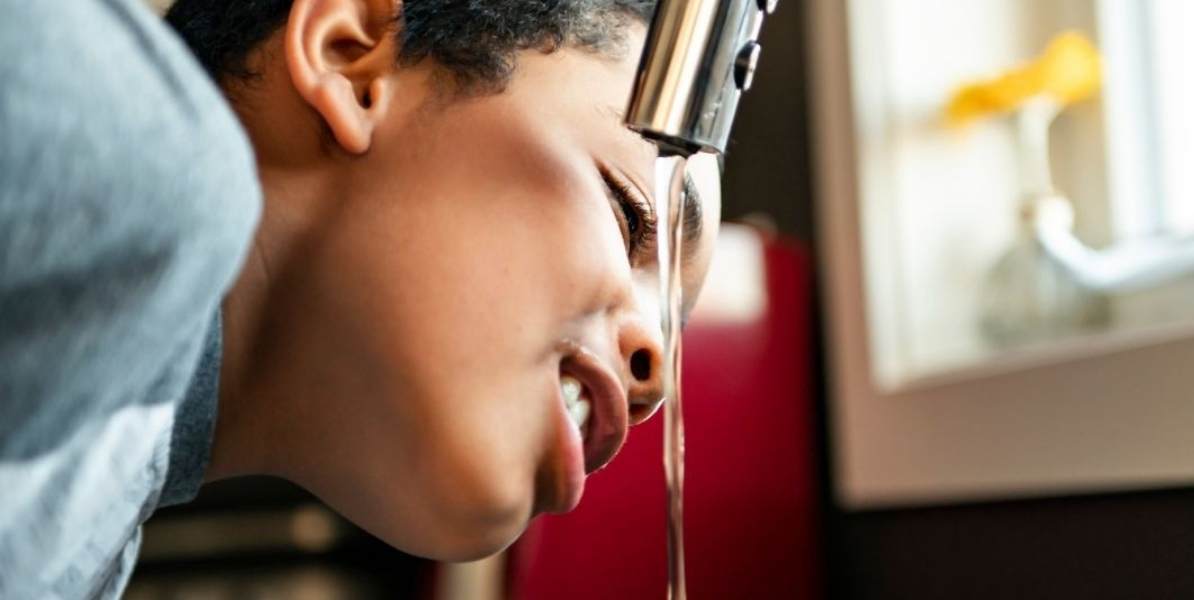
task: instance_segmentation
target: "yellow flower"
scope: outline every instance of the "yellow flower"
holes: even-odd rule
[[[1076,32],[1063,32],[1051,41],[1042,55],[1035,60],[1005,73],[993,79],[964,85],[954,93],[947,107],[947,118],[952,124],[961,125],[986,116],[1012,111],[1031,98],[1043,94],[1050,95],[1063,106],[1085,100],[1097,92],[1101,84],[1101,63],[1097,48],[1083,35]]]

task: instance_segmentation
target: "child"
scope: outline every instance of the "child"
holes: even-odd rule
[[[159,492],[174,502],[192,497],[199,482],[252,473],[283,476],[314,492],[340,513],[400,549],[435,558],[463,561],[496,552],[512,541],[536,513],[569,511],[580,499],[585,476],[612,460],[631,425],[646,419],[661,401],[661,358],[652,189],[655,148],[624,127],[620,114],[628,99],[652,4],[633,0],[531,0],[483,2],[364,0],[179,0],[167,17],[221,88],[250,140],[263,198],[260,222],[252,235],[244,227],[258,213],[255,196],[239,183],[197,216],[231,250],[214,259],[217,275],[239,270],[228,290],[220,276],[192,274],[182,262],[161,276],[194,280],[189,287],[161,292],[188,305],[166,316],[187,336],[144,335],[136,349],[159,357],[163,372],[188,374],[187,393],[140,393],[165,415],[151,423],[137,415],[140,436],[169,446],[168,475],[141,464],[135,515],[121,512],[123,539],[107,531],[87,543],[90,561],[97,546],[135,548],[136,526],[156,505]],[[694,300],[707,268],[720,207],[698,199],[685,206],[685,298]],[[68,489],[74,498],[33,514],[70,520],[81,506],[94,519],[131,498],[89,498],[79,469],[48,474],[73,481],[38,488],[46,495]],[[119,589],[126,570],[82,569],[90,584],[76,586],[68,573],[42,571],[24,557],[13,577],[42,577],[43,590],[63,586],[74,596]],[[0,534],[0,556],[7,560],[42,524],[7,522]],[[2,482],[22,486],[35,469],[7,447]],[[158,297],[148,307],[115,305],[132,332]],[[84,419],[83,432],[129,414],[121,408]],[[203,171],[177,185],[219,186],[221,173]],[[43,561],[73,550],[65,543],[37,545]],[[206,247],[202,238],[161,259],[166,262]],[[34,413],[37,385],[18,388]],[[0,590],[19,590],[6,567]],[[6,319],[1,344],[18,339]],[[196,368],[192,349],[207,341]],[[141,459],[107,455],[109,463]]]

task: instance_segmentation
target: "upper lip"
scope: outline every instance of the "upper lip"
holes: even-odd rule
[[[592,412],[584,445],[585,473],[589,474],[603,467],[610,462],[620,449],[626,438],[629,425],[627,394],[621,382],[599,357],[580,346],[572,346],[561,364],[561,371],[580,381],[592,403]]]

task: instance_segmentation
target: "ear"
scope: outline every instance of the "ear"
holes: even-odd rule
[[[294,0],[285,33],[284,48],[286,62],[292,82],[299,94],[322,118],[340,146],[350,154],[363,154],[369,150],[375,128],[383,117],[394,83],[388,75],[396,68],[396,56],[393,38],[394,16],[400,5],[392,0]]]

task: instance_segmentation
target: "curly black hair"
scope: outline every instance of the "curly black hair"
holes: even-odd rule
[[[515,52],[531,48],[551,52],[567,45],[598,52],[615,52],[623,47],[625,27],[632,22],[648,22],[655,10],[655,0],[404,0],[394,14],[399,53],[395,60],[412,65],[429,58],[450,72],[460,91],[501,91],[515,69]],[[249,54],[286,22],[293,0],[177,0],[166,14],[166,20],[181,35],[209,74],[218,81],[255,76],[246,65]]]

